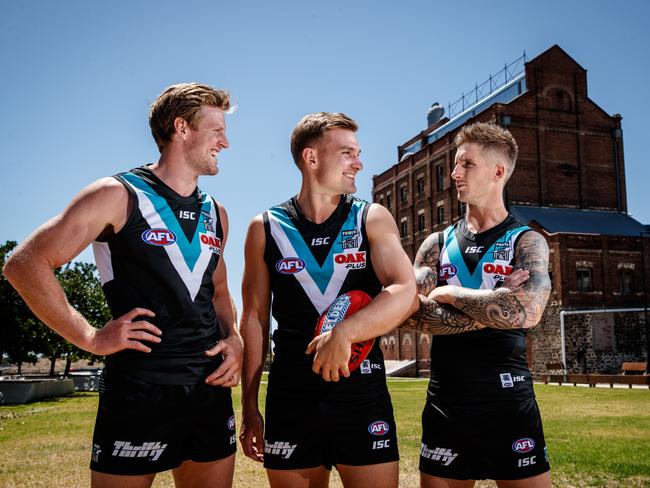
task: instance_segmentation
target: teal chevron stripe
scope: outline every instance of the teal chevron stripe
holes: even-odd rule
[[[198,224],[191,241],[188,241],[186,236],[179,224],[176,217],[164,198],[159,195],[145,182],[140,178],[132,173],[125,173],[123,176],[129,183],[143,192],[153,205],[156,212],[164,223],[166,227],[176,235],[176,242],[187,265],[192,272],[201,252],[200,240],[198,236],[201,227]],[[206,198],[206,194],[201,193],[202,205],[202,210],[209,213],[211,208],[211,202],[209,198]]]

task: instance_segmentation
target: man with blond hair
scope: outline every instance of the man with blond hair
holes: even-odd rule
[[[394,220],[385,208],[353,197],[356,176],[362,168],[355,121],[341,113],[317,113],[305,116],[294,129],[291,139],[291,151],[302,176],[302,186],[296,196],[256,217],[250,225],[246,239],[241,330],[245,343],[242,398],[243,416],[241,439],[244,453],[253,459],[263,461],[272,487],[295,488],[320,488],[328,486],[330,467],[336,467],[346,488],[396,488],[398,483],[398,455],[396,430],[390,397],[387,391],[383,358],[378,340],[359,368],[351,372],[348,367],[352,344],[375,338],[393,329],[414,311],[417,305],[415,282],[409,260],[402,248]],[[366,307],[349,316],[331,330],[314,338],[314,329],[319,316],[339,295],[355,290],[363,291],[372,299]],[[271,308],[278,327],[273,336],[275,356],[270,371],[266,402],[266,426],[258,409],[258,393],[263,363],[268,347],[269,316]]]
[[[470,488],[477,479],[494,479],[501,488],[550,488],[549,468],[540,414],[536,402],[526,356],[526,333],[541,320],[551,287],[548,271],[549,249],[543,237],[515,219],[506,209],[503,198],[504,186],[514,170],[518,151],[517,144],[509,131],[491,124],[477,123],[460,129],[455,140],[457,149],[452,177],[456,185],[458,200],[468,206],[463,218],[442,232],[432,234],[421,245],[414,264],[421,307],[403,326],[434,335],[431,342],[431,378],[424,412],[420,462],[422,488]]]
[[[12,255],[2,271],[37,316],[52,329],[83,350],[107,357],[100,385],[100,396],[91,456],[91,483],[92,487],[149,488],[157,472],[172,469],[177,486],[208,487],[231,487],[236,446],[235,424],[229,390],[239,382],[243,342],[237,330],[235,312],[228,288],[223,252],[229,229],[224,207],[197,187],[199,175],[216,175],[218,153],[229,146],[226,134],[225,114],[230,108],[229,93],[196,83],[184,83],[168,87],[151,106],[150,128],[161,154],[157,162],[97,181],[80,191],[64,211],[37,229]],[[73,259],[92,242],[104,292],[114,318],[101,329],[95,329],[68,302],[52,270]]]

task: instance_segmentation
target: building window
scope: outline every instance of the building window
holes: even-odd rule
[[[620,286],[619,290],[621,295],[632,295],[635,291],[634,274],[634,270],[630,269],[619,269],[619,278]]]
[[[465,215],[466,211],[467,204],[464,202],[460,202],[459,200],[458,205],[458,212],[461,217]]]
[[[436,179],[436,191],[440,192],[443,190],[444,184],[444,166],[441,164],[439,164],[435,166]]]
[[[577,282],[577,291],[582,292],[588,292],[592,291],[592,273],[590,268],[576,268]]]
[[[386,208],[390,209],[391,207],[391,196],[392,196],[390,192],[386,194]]]
[[[400,229],[400,237],[404,238],[407,237],[408,231],[408,221],[405,219],[404,218],[401,222]]]
[[[425,230],[425,217],[424,213],[419,213],[418,216],[418,231],[421,232]]]
[[[424,185],[425,183],[424,176],[419,176],[417,179],[417,194],[419,195],[423,194],[425,190]]]
[[[403,203],[407,202],[408,196],[408,192],[407,187],[408,186],[404,185],[400,187],[400,202]]]
[[[437,223],[439,224],[443,224],[445,219],[444,205],[439,205],[437,208]]]

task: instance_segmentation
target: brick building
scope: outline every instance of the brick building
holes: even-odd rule
[[[549,362],[562,362],[569,372],[618,373],[622,361],[647,361],[647,336],[643,310],[645,278],[650,275],[650,229],[627,215],[623,143],[620,114],[609,115],[588,97],[586,70],[556,45],[531,60],[520,59],[448,107],[449,117],[430,120],[427,128],[398,147],[398,162],[381,174],[373,176],[373,200],[388,208],[396,220],[406,252],[412,260],[422,241],[432,232],[441,231],[464,215],[463,204],[458,201],[451,177],[456,149],[452,140],[463,125],[479,121],[499,124],[512,132],[519,145],[520,152],[516,168],[506,188],[504,198],[511,212],[546,237],[550,248],[550,271],[553,289],[543,320],[528,336],[530,365],[534,372],[543,372]],[[399,330],[382,338],[382,346],[386,359],[415,359],[418,371],[428,370],[430,337],[405,330]],[[612,309],[626,311],[600,313]]]

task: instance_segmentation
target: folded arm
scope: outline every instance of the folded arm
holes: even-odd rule
[[[551,286],[548,270],[549,250],[545,239],[538,232],[530,231],[522,235],[517,244],[515,251],[515,262],[518,268],[528,271],[528,277],[523,286],[517,288],[505,286],[492,290],[476,290],[454,286],[438,287],[431,295],[436,301],[450,305],[460,310],[476,321],[490,328],[504,329],[533,327],[540,321],[550,294]]]
[[[427,296],[436,288],[438,280],[437,268],[440,251],[438,232],[429,236],[421,245],[415,258],[414,267],[419,297],[419,309],[404,322],[401,327],[435,335],[451,335],[485,328],[466,314],[457,310],[439,303]]]
[[[372,265],[377,276],[384,288],[367,306],[344,320],[332,330],[315,338],[308,347],[307,353],[316,352],[313,367],[314,372],[321,374],[326,381],[338,381],[340,371],[345,377],[349,376],[348,364],[352,344],[378,337],[393,330],[414,311],[417,305],[416,296],[416,287],[411,264],[401,245],[396,225],[392,216],[383,206],[372,204],[367,215],[366,228]]]

